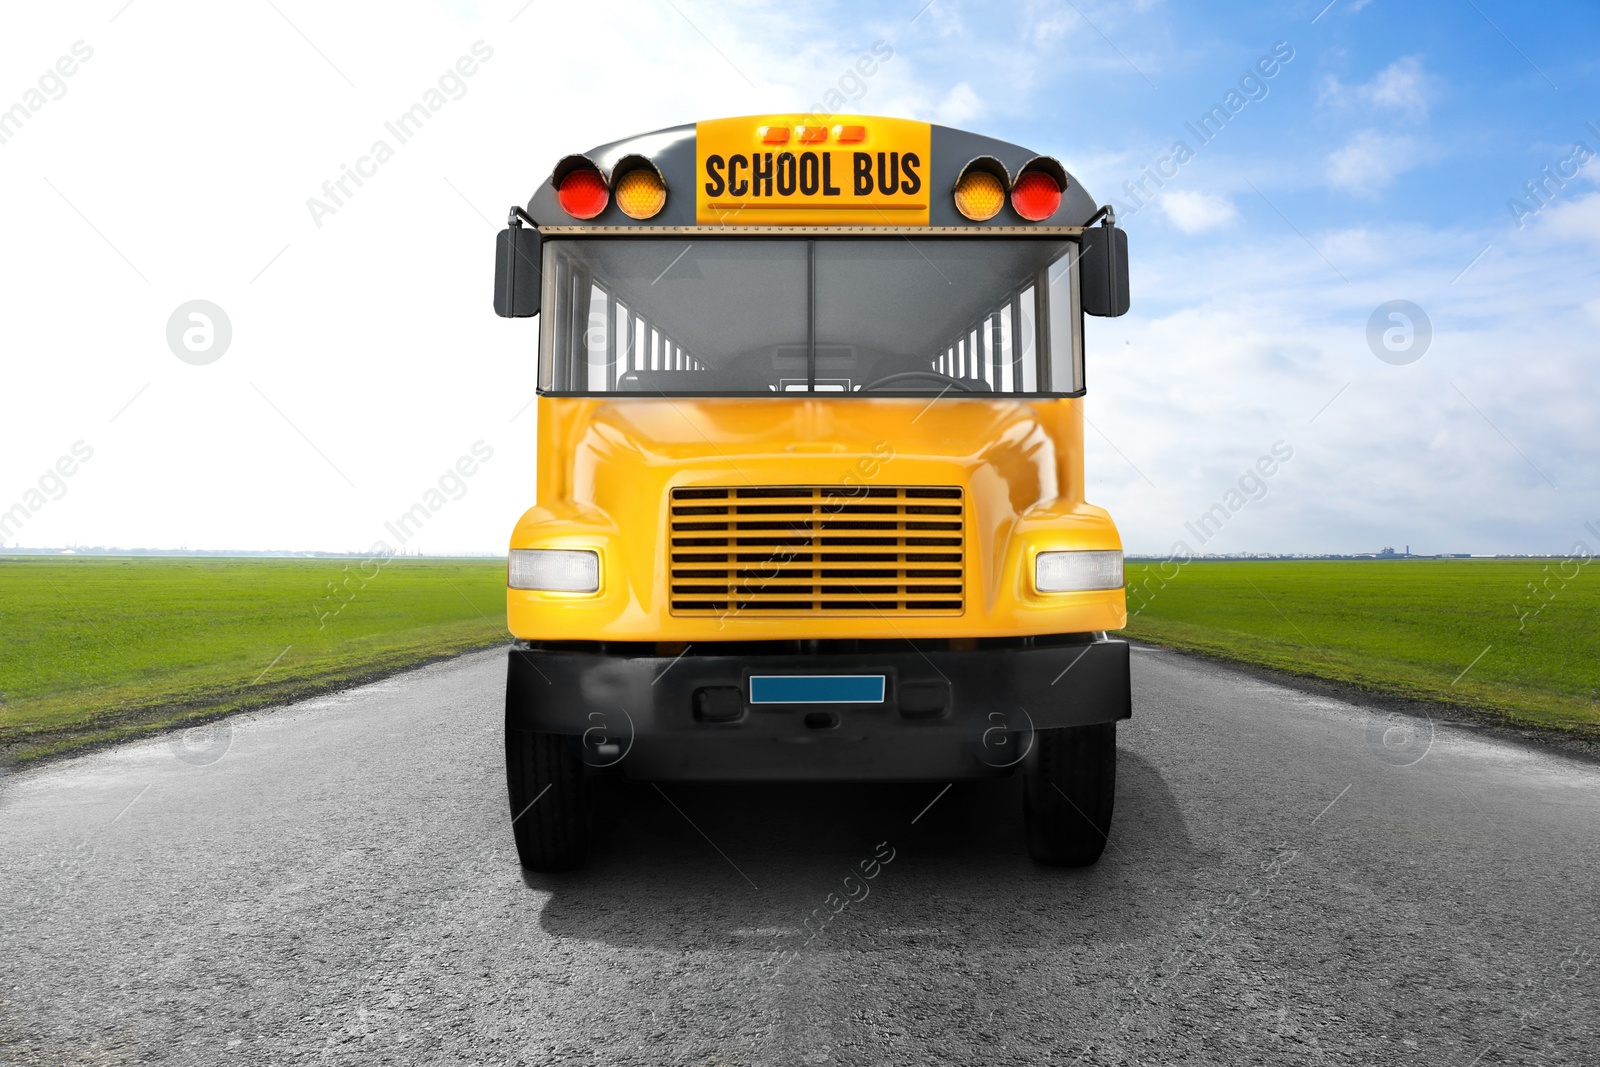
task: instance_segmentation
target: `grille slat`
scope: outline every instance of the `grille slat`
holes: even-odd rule
[[[719,615],[745,611],[809,616],[830,615],[960,614],[964,609],[964,496],[958,487],[871,487],[850,491],[831,485],[673,489],[669,505],[671,610],[674,614]]]

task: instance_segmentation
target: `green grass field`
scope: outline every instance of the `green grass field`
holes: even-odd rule
[[[188,719],[300,697],[444,655],[504,643],[504,569],[500,560],[391,560],[383,565],[340,560],[0,557],[0,758],[25,759],[143,733]],[[1550,561],[1417,561],[1196,561],[1183,566],[1129,563],[1129,636],[1265,667],[1359,685],[1379,692],[1475,708],[1513,724],[1541,726],[1600,740],[1600,567]]]
[[[505,642],[504,563],[499,560],[420,560],[252,559],[0,556],[0,757],[24,759],[136,734],[191,718],[303,696],[440,656]]]
[[[1477,708],[1510,724],[1541,726],[1600,740],[1600,564],[1553,560],[1195,561],[1185,565],[1128,563],[1130,637],[1275,669],[1354,684],[1390,694]]]

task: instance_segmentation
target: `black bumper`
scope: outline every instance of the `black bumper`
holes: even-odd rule
[[[572,735],[586,763],[644,780],[943,780],[1006,777],[1027,754],[1035,730],[1115,721],[1131,716],[1128,643],[1097,634],[968,642],[957,648],[954,642],[862,641],[769,642],[693,645],[680,655],[658,654],[650,644],[576,646],[519,642],[509,652],[506,729]],[[885,679],[881,703],[751,704],[752,675],[880,675]]]

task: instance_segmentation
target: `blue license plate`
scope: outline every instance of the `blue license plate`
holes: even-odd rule
[[[807,704],[882,703],[885,698],[886,675],[773,675],[769,676],[751,676],[750,681],[750,704]]]

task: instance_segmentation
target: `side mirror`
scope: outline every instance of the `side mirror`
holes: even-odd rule
[[[531,317],[539,312],[542,286],[541,236],[535,228],[518,226],[501,230],[497,236],[494,301],[496,315],[509,318]]]
[[[1114,225],[1099,225],[1084,229],[1081,241],[1082,287],[1081,294],[1084,313],[1100,317],[1118,317],[1129,311],[1130,303],[1126,232]]]

